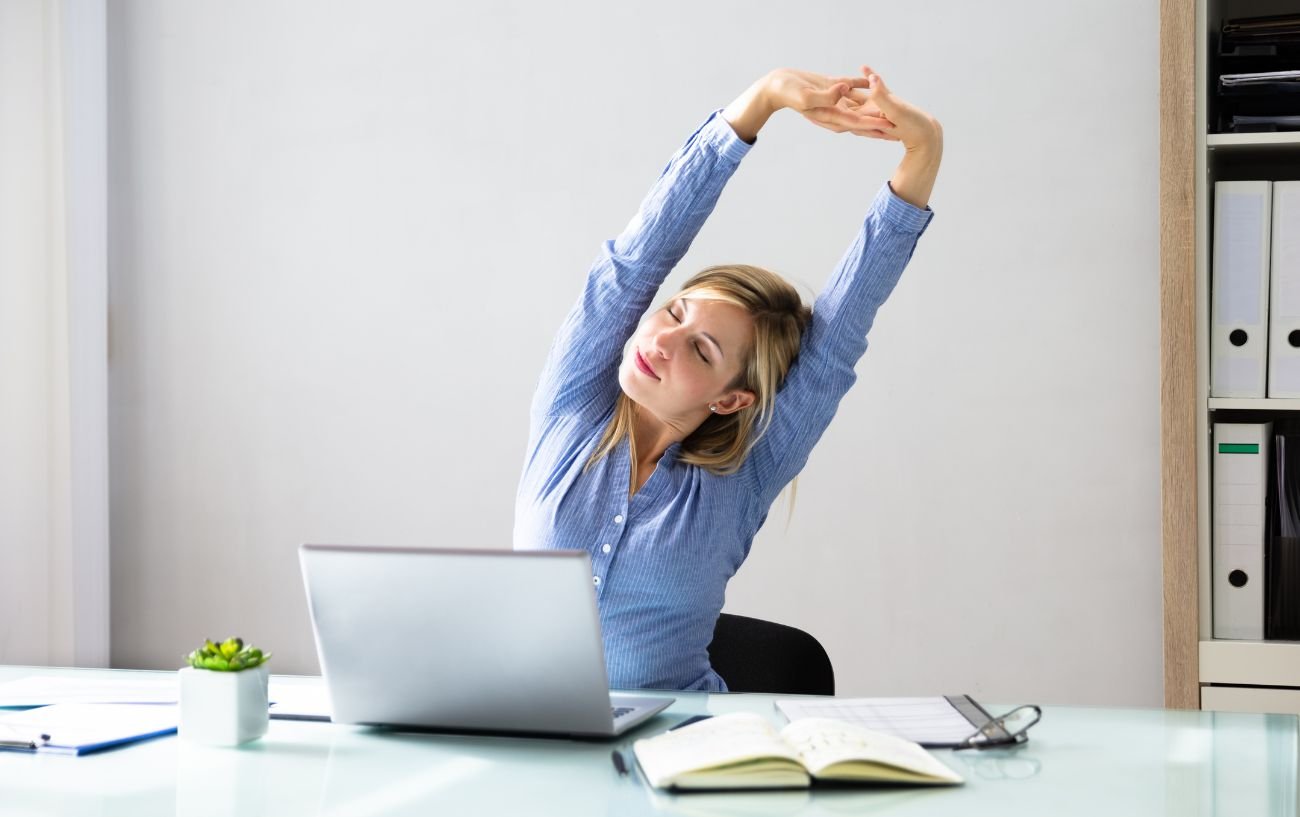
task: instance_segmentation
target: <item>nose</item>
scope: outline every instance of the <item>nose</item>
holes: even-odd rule
[[[661,328],[651,336],[652,344],[646,353],[655,355],[664,359],[670,359],[681,342],[681,326],[666,326]]]

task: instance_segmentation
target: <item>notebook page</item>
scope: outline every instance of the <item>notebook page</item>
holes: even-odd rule
[[[904,738],[924,745],[936,745],[955,744],[969,737],[978,729],[943,696],[929,697],[795,699],[778,699],[775,706],[791,721],[811,717],[839,719],[875,731]]]
[[[786,742],[797,750],[805,766],[815,775],[835,764],[850,761],[863,761],[895,767],[927,776],[941,782],[956,783],[962,782],[962,778],[915,743],[908,740],[881,733],[874,733],[844,721],[819,718],[802,718],[787,725],[780,733]]]
[[[781,740],[776,730],[765,717],[751,713],[733,713],[713,718],[634,743],[634,752],[651,785],[660,786],[686,772],[763,757],[784,757],[798,763],[798,755]]]

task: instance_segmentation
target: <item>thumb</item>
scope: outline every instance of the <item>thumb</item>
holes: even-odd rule
[[[808,90],[805,95],[805,102],[808,107],[830,107],[835,105],[843,96],[849,92],[849,84],[842,82],[838,82],[823,90]]]
[[[895,108],[894,101],[891,93],[888,87],[880,76],[873,73],[868,76],[869,86],[869,93],[871,101],[877,105],[881,110],[887,113]]]

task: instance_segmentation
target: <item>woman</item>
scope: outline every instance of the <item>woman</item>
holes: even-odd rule
[[[673,157],[621,236],[605,244],[553,345],[531,407],[529,447],[516,502],[515,549],[585,549],[591,557],[611,687],[726,690],[726,682],[709,667],[708,648],[729,580],[745,559],[775,497],[800,471],[850,385],[876,311],[893,288],[932,215],[927,205],[943,149],[939,122],[895,95],[864,65],[862,77],[830,77],[782,68],[761,78],[725,109],[710,116]],[[793,288],[774,274],[751,266],[710,267],[694,277],[662,308],[637,323],[709,215],[722,189],[770,116],[787,107],[828,130],[903,143],[906,153],[889,183],[879,191],[857,236],[810,313]]]

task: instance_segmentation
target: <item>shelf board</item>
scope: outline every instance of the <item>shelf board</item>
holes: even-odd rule
[[[1300,399],[1266,398],[1209,398],[1208,405],[1210,410],[1223,409],[1282,411],[1300,411]]]
[[[1227,150],[1232,151],[1264,148],[1265,149],[1291,149],[1300,150],[1300,132],[1278,132],[1274,133],[1212,134],[1207,135],[1206,147],[1210,150]]]
[[[1300,642],[1212,640],[1202,640],[1199,644],[1199,681],[1204,684],[1239,684],[1280,687],[1300,687]]]

